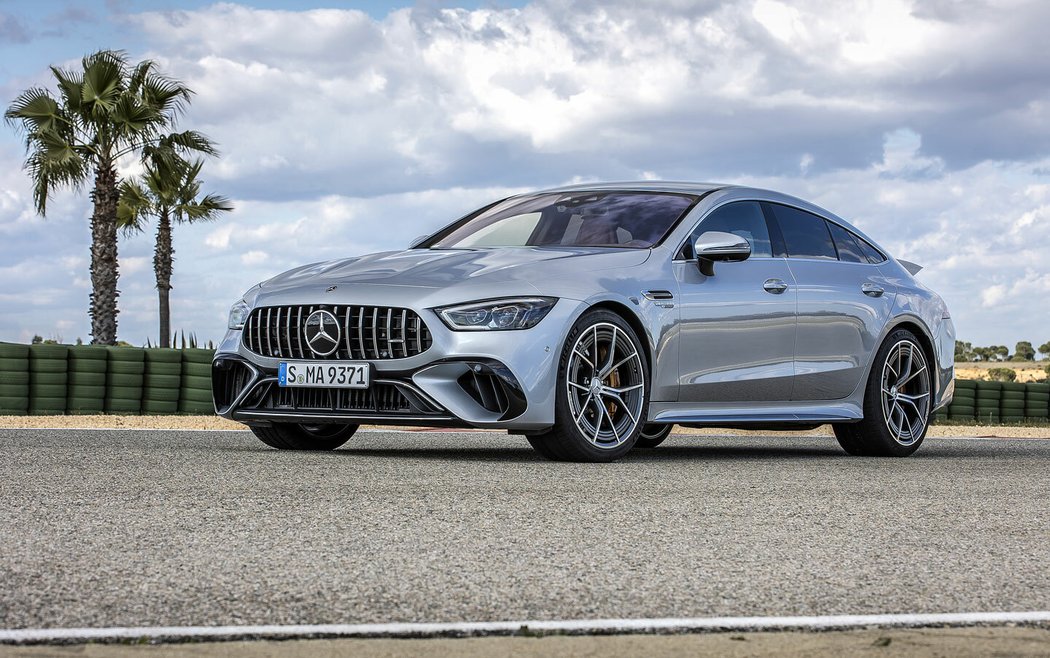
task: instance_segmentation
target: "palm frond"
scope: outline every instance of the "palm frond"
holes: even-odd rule
[[[117,219],[117,225],[123,235],[128,236],[144,231],[149,217],[153,215],[156,209],[148,191],[138,182],[131,180],[126,180],[121,183],[119,190],[120,195],[118,204]]]
[[[82,89],[82,100],[84,107],[94,120],[101,121],[111,114],[119,98],[125,90],[126,60],[123,54],[112,51],[100,51],[85,59],[85,66]]]

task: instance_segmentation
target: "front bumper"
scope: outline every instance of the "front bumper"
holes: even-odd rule
[[[246,349],[240,330],[230,330],[214,356],[213,378],[216,412],[225,418],[250,424],[269,424],[278,422],[415,425],[524,430],[543,430],[554,423],[554,393],[558,354],[566,331],[578,313],[577,304],[563,298],[535,328],[515,331],[459,332],[449,330],[433,312],[423,309],[415,311],[426,321],[433,339],[430,348],[414,357],[373,361],[372,387],[368,390],[284,388],[277,385],[277,368],[282,359],[263,356]]]

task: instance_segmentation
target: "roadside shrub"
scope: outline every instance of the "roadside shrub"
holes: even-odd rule
[[[987,376],[991,381],[1010,382],[1014,382],[1017,378],[1017,374],[1015,370],[1008,368],[990,368],[987,372]]]

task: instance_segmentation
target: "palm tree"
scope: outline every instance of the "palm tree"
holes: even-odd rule
[[[159,297],[159,325],[160,347],[170,347],[170,294],[174,252],[172,238],[173,223],[188,223],[216,220],[222,212],[232,211],[233,207],[225,197],[210,194],[198,199],[202,182],[198,177],[204,162],[200,159],[190,162],[181,159],[159,158],[146,162],[141,180],[125,180],[120,187],[120,203],[118,207],[118,224],[125,233],[142,232],[150,216],[158,220],[154,258],[154,266]]]
[[[27,153],[25,166],[33,183],[33,195],[37,212],[46,217],[47,202],[56,188],[68,187],[79,191],[93,171],[91,231],[92,235],[90,275],[92,283],[90,308],[92,343],[114,345],[117,335],[117,210],[119,195],[116,165],[120,158],[150,149],[156,158],[169,159],[189,151],[215,153],[210,142],[194,130],[160,136],[171,127],[189,101],[192,91],[180,82],[159,74],[154,63],[147,60],[132,66],[124,53],[106,50],[84,57],[81,69],[50,68],[58,87],[57,97],[45,88],[33,87],[23,92],[5,112],[5,119],[24,133]]]

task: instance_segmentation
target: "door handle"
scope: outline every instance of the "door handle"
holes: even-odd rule
[[[861,289],[864,294],[873,297],[879,297],[883,295],[885,291],[882,287],[877,284],[868,282],[862,284]]]
[[[788,287],[787,283],[780,279],[767,279],[762,286],[764,290],[772,294],[782,294]]]

